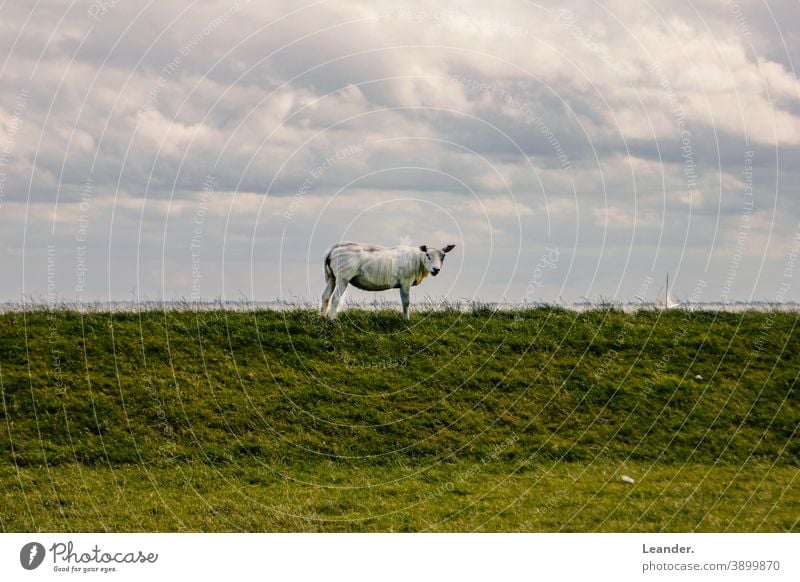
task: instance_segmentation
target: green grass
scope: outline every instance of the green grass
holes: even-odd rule
[[[23,531],[798,531],[800,470],[798,374],[800,367],[800,334],[795,313],[648,311],[626,314],[612,308],[580,313],[557,309],[535,309],[508,312],[470,311],[416,312],[408,325],[394,312],[346,311],[333,323],[310,311],[87,313],[45,310],[0,314],[0,486],[0,530]],[[619,481],[623,473],[636,478],[633,486]]]

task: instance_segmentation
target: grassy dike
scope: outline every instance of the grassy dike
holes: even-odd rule
[[[409,325],[395,312],[346,311],[333,323],[310,311],[155,311],[124,313],[37,310],[0,314],[0,530],[11,531],[800,531],[800,391],[800,332],[797,313],[650,311],[627,314],[609,308],[580,313],[552,308],[498,312],[477,308],[470,311],[415,312]],[[623,474],[635,478],[633,485],[619,481]]]

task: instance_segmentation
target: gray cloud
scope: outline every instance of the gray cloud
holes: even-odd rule
[[[408,236],[418,242],[458,244],[460,262],[451,279],[427,286],[432,295],[518,300],[526,297],[533,271],[546,246],[558,246],[562,260],[536,288],[537,299],[635,295],[644,276],[669,271],[688,290],[698,278],[719,282],[737,265],[731,298],[774,297],[800,224],[800,203],[794,191],[800,158],[800,96],[795,66],[798,61],[797,4],[787,1],[756,5],[705,1],[682,4],[577,1],[554,9],[519,1],[491,11],[479,3],[453,4],[332,2],[304,5],[223,0],[191,4],[168,1],[150,5],[86,0],[71,6],[45,1],[32,8],[8,2],[0,10],[0,47],[8,57],[0,73],[5,89],[0,111],[0,239],[5,249],[0,297],[15,301],[24,293],[45,293],[48,244],[58,248],[58,292],[68,297],[127,299],[132,289],[149,297],[191,296],[200,264],[203,297],[251,295],[258,299],[319,293],[319,256],[342,236],[392,244]],[[78,256],[87,256],[86,284],[76,292]],[[752,281],[763,257],[765,267],[754,288]],[[800,299],[794,287],[786,298]]]

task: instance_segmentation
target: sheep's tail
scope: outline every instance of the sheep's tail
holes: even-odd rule
[[[333,251],[333,247],[326,252],[324,259],[324,272],[326,279],[334,276],[333,270],[331,266],[331,255]]]

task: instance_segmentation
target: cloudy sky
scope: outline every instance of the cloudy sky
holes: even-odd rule
[[[440,276],[414,291],[419,296],[512,301],[653,298],[662,292],[667,271],[678,299],[800,301],[800,83],[800,4],[796,1],[524,2],[431,2],[331,1],[215,1],[45,0],[37,3],[0,1],[0,229],[0,300],[257,299],[316,299],[323,288],[322,255],[333,242],[344,239],[387,244],[457,245]]]

